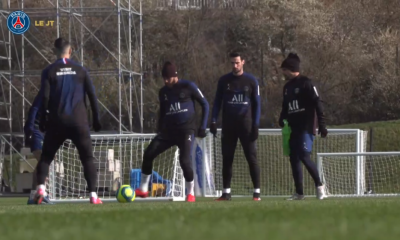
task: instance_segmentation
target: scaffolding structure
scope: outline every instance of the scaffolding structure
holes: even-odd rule
[[[109,129],[119,133],[143,132],[143,111],[142,84],[143,80],[142,25],[142,0],[0,0],[0,123],[2,135],[7,137],[8,152],[11,159],[13,152],[18,154],[17,147],[24,146],[24,140],[21,136],[28,111],[39,89],[42,69],[56,60],[55,56],[52,51],[54,40],[59,37],[63,37],[71,42],[73,49],[71,59],[88,69],[89,74],[95,86],[102,118],[117,129]],[[15,35],[7,28],[7,18],[13,11],[22,11],[28,15],[31,23],[28,31],[21,35]],[[12,175],[12,160],[8,169]],[[140,122],[140,129],[134,124]],[[13,176],[8,176],[11,181]]]
[[[118,133],[130,132],[134,130],[133,124],[134,112],[136,112],[140,121],[140,129],[143,130],[143,110],[141,98],[142,70],[142,6],[141,0],[58,0],[37,1],[25,0],[0,0],[4,3],[0,10],[0,49],[4,48],[0,57],[0,92],[0,106],[6,107],[6,116],[0,116],[0,120],[8,122],[10,133],[22,130],[22,126],[13,126],[16,121],[12,119],[14,111],[21,111],[19,122],[23,124],[26,119],[26,112],[33,98],[29,99],[26,96],[27,91],[38,90],[40,83],[40,76],[42,69],[55,60],[54,55],[49,52],[56,38],[61,37],[68,39],[73,44],[73,54],[71,58],[88,69],[94,85],[98,87],[100,82],[113,79],[117,80],[118,92],[118,113],[113,112],[102,99],[102,89],[98,89],[99,104],[103,110],[103,114],[107,113],[111,115],[118,127]],[[30,18],[31,25],[28,31],[21,35],[15,35],[8,30],[6,22],[9,14],[18,10],[24,11]],[[31,68],[28,59],[32,57],[32,52],[43,61],[40,68]],[[112,35],[99,37],[99,33]],[[28,48],[30,48],[30,57],[26,53]],[[21,105],[15,110],[17,101]],[[108,44],[104,43],[104,39],[109,40]],[[50,35],[52,39],[43,39]],[[122,119],[127,116],[128,122]],[[109,88],[110,84],[103,84]],[[15,100],[22,97],[22,101]],[[106,26],[107,30],[101,29]],[[102,61],[106,62],[101,65]]]

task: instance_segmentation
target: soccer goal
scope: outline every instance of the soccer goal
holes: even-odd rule
[[[292,195],[295,190],[290,166],[289,157],[283,156],[282,139],[281,129],[260,129],[257,144],[257,151],[258,159],[261,171],[261,195],[265,197],[284,197]],[[357,129],[329,129],[327,138],[316,137],[315,140],[312,153],[312,160],[317,162],[317,153],[332,152],[354,152],[361,153],[366,151],[367,132]],[[252,196],[253,192],[253,185],[249,173],[249,168],[239,141],[238,140],[233,166],[233,173],[231,185],[231,190],[232,196]],[[222,183],[222,168],[221,135],[219,130],[216,138],[208,136],[212,149],[213,167],[215,182],[216,195],[220,195],[223,188]],[[304,195],[315,195],[315,187],[312,179],[309,175],[303,166],[304,184]],[[344,165],[342,169],[337,169],[337,171],[348,171]]]
[[[115,193],[120,186],[126,184],[135,188],[139,186],[141,179],[141,169],[142,157],[145,149],[155,135],[153,134],[124,134],[122,135],[92,135],[92,142],[97,172],[97,176],[98,196],[104,201],[116,201]],[[77,150],[72,142],[68,140],[63,145],[58,152],[55,159],[50,167],[49,179],[47,183],[47,187],[51,200],[55,202],[86,202],[90,198],[87,188],[82,165],[79,159],[79,155]],[[181,201],[185,200],[185,183],[182,171],[179,164],[179,151],[175,146],[160,155],[155,159],[149,187],[150,191],[148,198],[144,199],[137,198],[138,201],[144,200],[151,201]]]
[[[328,197],[371,197],[400,196],[400,152],[365,152],[363,153],[317,153],[317,160],[318,168],[322,180],[325,185]]]

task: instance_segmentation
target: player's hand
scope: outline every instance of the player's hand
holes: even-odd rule
[[[248,140],[253,141],[254,141],[258,139],[259,130],[258,127],[252,127],[252,129],[250,133],[250,139]]]
[[[318,135],[319,133],[323,139],[324,138],[328,135],[328,130],[324,127],[319,127],[318,131]]]
[[[206,136],[206,130],[204,129],[198,129],[198,132],[197,137],[201,138],[205,138]]]
[[[31,139],[32,135],[31,134],[27,135],[29,134],[25,134],[25,147],[30,147],[31,143]]]
[[[210,131],[214,136],[215,137],[216,137],[217,131],[217,126],[215,122],[211,123],[210,127]]]
[[[95,132],[99,132],[100,131],[102,127],[99,121],[97,120],[96,119],[93,123],[93,128]]]

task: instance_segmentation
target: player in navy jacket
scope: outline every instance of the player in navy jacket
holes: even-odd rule
[[[96,193],[96,183],[97,173],[94,163],[93,151],[85,99],[86,95],[88,96],[93,114],[93,127],[95,131],[99,131],[101,127],[99,120],[99,114],[96,95],[93,85],[85,68],[69,59],[72,51],[71,46],[68,41],[58,37],[54,44],[58,59],[53,63],[43,70],[43,78],[40,92],[43,91],[43,98],[39,126],[41,131],[46,131],[44,139],[42,156],[37,166],[37,176],[38,186],[35,201],[39,205],[43,199],[45,190],[44,180],[48,174],[49,166],[53,160],[56,153],[66,139],[71,139],[78,151],[83,166],[84,174],[88,187],[91,196],[89,201],[93,204],[102,204]]]
[[[313,179],[316,187],[318,199],[323,199],[325,195],[324,187],[321,182],[316,165],[311,159],[311,155],[312,147],[317,126],[322,137],[326,137],[328,133],[326,127],[322,104],[317,90],[309,78],[300,74],[300,60],[297,54],[290,53],[281,66],[284,76],[288,80],[283,89],[283,98],[282,109],[279,121],[280,127],[284,126],[283,120],[286,119],[292,131],[289,142],[290,152],[290,160],[296,191],[296,192],[289,200],[300,200],[304,199],[303,190],[303,180],[302,167],[301,163],[303,163]]]
[[[25,145],[30,147],[32,153],[37,160],[40,161],[42,152],[42,147],[44,136],[44,134],[39,130],[40,108],[42,104],[43,92],[39,91],[34,100],[29,110],[27,119],[24,126],[25,141]],[[32,188],[30,196],[27,203],[29,205],[34,203],[34,198],[36,194],[37,181],[36,168],[32,176]],[[53,204],[47,196],[45,196],[42,203],[49,204]]]
[[[188,189],[187,202],[195,202],[194,189],[194,175],[190,158],[192,147],[195,140],[195,136],[202,138],[206,137],[206,128],[209,110],[209,104],[198,87],[192,82],[178,78],[176,67],[172,62],[166,62],[162,70],[165,86],[160,89],[158,99],[159,97],[160,111],[158,125],[158,134],[151,142],[144,152],[142,167],[141,183],[140,188],[135,190],[136,196],[143,197],[148,197],[148,187],[152,172],[152,165],[155,158],[160,154],[173,146],[178,146],[180,151],[179,160]],[[202,106],[202,115],[199,129],[196,123],[195,100]]]
[[[222,172],[223,178],[223,194],[218,200],[231,200],[230,188],[232,175],[232,169],[234,154],[237,144],[238,139],[240,140],[244,153],[248,163],[254,188],[253,200],[260,201],[260,170],[257,159],[256,141],[258,137],[258,132],[260,117],[260,111],[261,107],[258,81],[251,74],[243,72],[243,66],[245,61],[239,53],[231,53],[230,58],[233,68],[232,72],[225,75],[219,79],[212,112],[212,122],[209,130],[216,136],[217,130],[217,121],[221,105],[222,105],[222,142],[223,168]]]

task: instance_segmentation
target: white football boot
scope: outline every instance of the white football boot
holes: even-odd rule
[[[318,187],[317,186],[316,192],[317,190],[317,199],[322,200],[325,198],[327,198],[326,194],[325,193],[325,186],[323,185]]]

